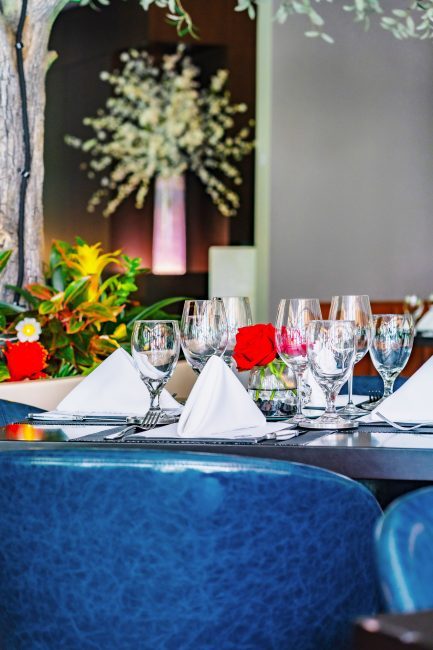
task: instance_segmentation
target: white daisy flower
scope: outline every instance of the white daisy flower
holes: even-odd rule
[[[32,342],[36,341],[40,338],[41,330],[41,325],[36,319],[32,318],[24,318],[23,320],[19,321],[15,327],[17,334],[18,340],[21,342]]]

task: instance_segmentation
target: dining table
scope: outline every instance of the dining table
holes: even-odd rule
[[[107,427],[91,427],[91,434],[88,427],[82,424],[82,435],[69,440],[72,430],[76,437],[77,425],[49,425],[38,423],[34,424],[14,424],[0,428],[0,451],[63,449],[67,454],[69,450],[86,449],[123,449],[127,454],[143,448],[172,451],[176,450],[256,457],[301,463],[326,469],[365,483],[373,490],[383,506],[401,494],[416,488],[433,483],[433,427],[426,426],[414,432],[402,432],[388,425],[376,424],[360,424],[358,429],[350,431],[334,431],[330,430],[314,431],[302,429],[294,432],[294,437],[286,440],[265,439],[259,442],[244,440],[218,440],[173,438],[167,439],[158,436],[157,428],[152,438],[131,438],[121,441],[106,441]]]

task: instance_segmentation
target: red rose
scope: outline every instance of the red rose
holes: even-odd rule
[[[275,360],[277,353],[275,342],[275,327],[271,324],[258,324],[250,326],[239,328],[236,337],[236,343],[233,356],[239,371],[249,370],[255,366],[264,366]]]
[[[47,350],[38,342],[18,342],[12,343],[8,341],[5,346],[4,351],[11,381],[19,381],[25,379],[38,379],[48,376],[41,371],[46,367],[48,354]]]
[[[289,356],[306,356],[306,348],[305,335],[301,330],[294,328],[288,328],[284,326],[280,329],[279,340],[279,345],[280,353]]]

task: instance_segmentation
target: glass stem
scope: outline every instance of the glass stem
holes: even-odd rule
[[[304,369],[294,368],[295,375],[296,381],[296,415],[302,416],[302,384]]]
[[[354,406],[353,399],[352,401],[353,389],[353,368],[352,371],[348,379],[348,399],[347,406]],[[334,396],[334,400],[335,402],[335,398]]]
[[[389,396],[393,393],[393,389],[396,377],[394,376],[384,376],[382,377],[384,384],[384,391],[383,398],[385,398]]]
[[[154,409],[159,410],[160,408],[160,395],[162,391],[163,387],[163,383],[160,381],[155,381],[149,380],[144,382],[148,390],[150,397],[150,409]]]
[[[333,415],[337,414],[335,403],[337,393],[335,389],[324,388],[325,393],[326,405],[325,415]]]

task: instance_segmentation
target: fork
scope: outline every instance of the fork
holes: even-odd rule
[[[138,430],[143,431],[148,431],[156,427],[160,417],[161,411],[158,409],[150,409],[142,419],[139,423],[136,423],[126,427],[119,432],[114,433],[106,436],[104,438],[105,441],[110,441],[123,439],[132,431]]]

